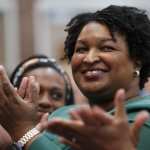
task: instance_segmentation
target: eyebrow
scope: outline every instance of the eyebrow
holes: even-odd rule
[[[111,42],[115,42],[115,39],[113,38],[99,38],[97,39],[98,43],[102,43],[110,41]],[[78,43],[85,44],[87,43],[85,39],[81,39],[77,40]]]

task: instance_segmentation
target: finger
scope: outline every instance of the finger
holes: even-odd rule
[[[116,107],[115,117],[122,120],[123,119],[127,119],[127,116],[124,105],[125,97],[125,93],[124,89],[119,89],[116,94],[115,97],[115,109]]]
[[[14,87],[15,90],[18,94],[18,88],[16,87]]]
[[[71,140],[66,139],[62,137],[60,137],[59,140],[61,143],[68,145],[74,150],[81,150],[81,149],[80,145],[76,144],[76,142],[72,142]]]
[[[86,130],[83,126],[83,123],[80,121],[78,121],[64,120],[57,118],[54,119],[49,122],[48,121],[48,126],[47,130],[48,130],[54,133],[67,138],[74,137],[74,135],[78,136],[78,133],[79,135],[82,130],[82,133],[86,132],[87,128]]]
[[[81,110],[79,109],[85,109],[83,108],[87,109],[86,108],[91,109],[88,105],[83,105],[85,106],[80,106],[80,108],[72,109],[74,110],[70,111],[70,116],[72,120],[82,120],[78,112],[79,111]],[[88,111],[89,110],[87,110],[87,111]]]
[[[39,89],[39,85],[36,81],[34,76],[30,76],[29,79],[28,86],[25,98],[30,102],[33,102],[37,100],[38,99]]]
[[[29,98],[31,102],[32,101],[31,98],[32,84],[32,83],[34,80],[35,79],[34,76],[28,76],[28,84],[26,93],[25,98],[29,100]]]
[[[107,125],[112,123],[113,119],[113,117],[109,114],[99,107],[98,106],[94,106],[92,110],[93,112],[93,118],[95,121],[95,125],[97,125],[98,126],[107,124]]]
[[[69,113],[70,114],[70,118],[73,120],[82,120],[80,116],[77,112],[77,110],[74,111],[74,110]]]
[[[20,86],[18,90],[18,93],[23,99],[25,96],[28,85],[28,78],[26,77],[24,77],[21,82]]]
[[[81,120],[85,123],[83,124],[89,125],[93,125],[94,124],[93,115],[92,117],[93,113],[92,115],[92,109],[91,108],[86,106],[83,106],[75,110],[72,111],[76,112],[75,115],[77,116],[73,116],[77,118],[76,119],[78,118],[78,120]]]
[[[14,103],[18,103],[18,99],[17,96],[18,96],[14,88],[10,82],[5,70],[3,66],[0,66],[0,83],[1,87],[0,85],[2,91],[6,96],[6,98],[7,96],[10,101],[12,100]]]
[[[42,117],[40,121],[36,126],[36,129],[40,131],[41,132],[45,130],[47,128],[48,124],[48,115],[50,114],[46,113],[42,116]]]
[[[34,80],[33,82],[32,80],[31,87],[30,89],[32,90],[30,90],[32,102],[38,101],[37,100],[39,97],[40,88],[39,83]]]
[[[1,83],[0,81],[0,104],[1,110],[6,104],[10,104],[9,103],[7,96],[6,96]]]
[[[75,143],[77,142],[79,143],[83,143],[83,140],[84,142],[87,136],[87,132],[89,131],[88,128],[86,128],[77,123],[69,121],[65,121],[60,119],[55,119],[55,124],[52,124],[55,126],[51,127],[53,126],[50,127],[48,124],[48,130],[55,134],[56,134],[64,138],[68,141]],[[60,124],[56,124],[59,122],[61,122]]]
[[[145,111],[141,111],[143,112],[138,113],[138,115],[136,116],[134,124],[131,126],[131,134],[132,138],[134,141],[133,142],[135,143],[135,147],[138,142],[138,140],[140,132],[141,127],[142,127],[146,120],[147,121],[149,119],[150,119],[149,113]]]
[[[80,121],[81,119],[84,123],[85,124],[91,126],[99,125],[97,126],[104,124],[108,124],[112,123],[112,119],[113,117],[106,112],[100,108],[96,106],[93,106],[93,108],[85,107],[78,109],[76,113],[78,114],[79,117],[80,115]]]

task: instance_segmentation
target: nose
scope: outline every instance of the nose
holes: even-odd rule
[[[51,110],[53,106],[53,102],[49,99],[48,93],[47,95],[46,93],[42,95],[39,100],[38,106],[43,109],[45,109],[45,111],[50,111],[50,108]]]
[[[87,63],[91,63],[96,62],[100,60],[100,58],[98,54],[98,50],[94,48],[90,49],[92,50],[89,50],[84,59],[83,62]]]

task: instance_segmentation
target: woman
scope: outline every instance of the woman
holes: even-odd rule
[[[136,138],[140,128],[148,116],[145,112],[136,118],[135,117],[138,112],[142,110],[149,110],[150,108],[149,96],[140,96],[140,90],[143,86],[145,79],[146,81],[145,71],[149,71],[150,59],[150,45],[149,41],[150,37],[150,22],[146,14],[137,8],[120,6],[111,6],[93,13],[86,13],[77,16],[71,20],[67,27],[68,35],[65,44],[66,52],[68,57],[71,61],[73,76],[79,88],[89,99],[92,108],[80,108],[73,106],[65,107],[51,114],[49,118],[51,121],[48,125],[49,130],[63,137],[63,142],[68,144],[75,149],[93,149],[97,150],[102,149],[109,150],[125,149],[136,150]],[[61,144],[57,137],[46,132],[31,141],[29,139],[26,148],[30,150],[39,149],[47,150],[50,149],[54,150],[70,149],[70,147]],[[4,80],[0,80],[0,90],[2,93],[0,97],[3,101],[9,101],[6,94],[13,95],[13,101],[18,100],[18,96],[14,93],[7,79],[4,71],[0,67],[0,77],[2,76]],[[149,126],[149,121],[144,124],[140,137],[140,141],[138,149],[145,150],[149,150],[149,141],[148,137],[150,134]],[[113,110],[109,113],[116,114],[113,116],[104,112],[113,109],[113,99],[116,103],[116,111]],[[123,100],[127,101],[126,105],[128,118],[125,114],[123,104]],[[127,122],[134,123],[134,126],[131,133]],[[7,82],[9,93],[3,88]],[[64,119],[62,120],[55,120],[56,116]],[[64,120],[70,118],[69,114],[71,111],[71,120]],[[20,122],[19,119],[13,121]],[[97,108],[93,106],[97,104]]]
[[[72,117],[72,121],[56,120],[51,122],[49,126],[51,131],[65,138],[63,142],[68,144],[74,148],[83,149],[110,149],[112,148],[117,149],[113,146],[118,140],[115,136],[120,134],[122,140],[123,139],[122,134],[124,130],[119,128],[122,126],[115,123],[119,120],[105,113],[101,108],[102,108],[106,111],[110,111],[114,106],[113,99],[126,99],[127,103],[126,105],[128,116],[128,121],[131,123],[135,121],[135,114],[141,110],[150,110],[149,96],[145,95],[141,91],[147,78],[147,74],[150,70],[150,41],[149,43],[150,35],[150,22],[145,12],[134,7],[118,6],[111,6],[93,13],[86,13],[78,15],[71,20],[67,26],[68,35],[65,42],[65,47],[66,53],[71,63],[74,80],[84,95],[88,97],[91,106],[95,105],[99,106],[98,110],[91,107],[91,108],[81,110],[73,111]],[[148,150],[150,146],[149,143],[148,136],[150,136],[150,124],[148,121],[143,127],[140,137],[140,142],[138,146],[138,149]],[[66,111],[66,115],[70,110],[65,109],[56,111],[56,115],[53,114],[54,117],[65,117],[59,115]],[[117,131],[122,131],[122,133],[112,132],[112,127]],[[121,98],[114,98],[116,91],[117,93],[116,97],[123,97]],[[34,141],[30,148],[34,149]],[[117,90],[124,89],[121,93]],[[104,130],[103,126],[108,129]],[[125,94],[127,98],[123,98]],[[97,125],[97,124],[99,125],[99,130]],[[109,131],[109,134],[105,134]],[[97,142],[97,137],[99,137]],[[128,141],[124,139],[123,141]]]
[[[39,84],[40,86],[40,90],[39,97],[35,102],[37,106],[39,119],[43,114],[44,113],[48,112],[50,113],[57,109],[57,108],[61,107],[65,105],[69,105],[74,103],[74,97],[70,81],[68,76],[66,72],[65,73],[59,65],[58,65],[54,59],[51,59],[43,55],[38,55],[30,57],[19,64],[15,69],[11,76],[11,81],[13,85],[19,89],[20,85],[22,90],[24,91],[19,91],[19,92],[23,98],[26,90],[21,84],[23,77],[34,76]],[[24,78],[23,83],[24,81],[23,85],[27,82],[27,78]]]

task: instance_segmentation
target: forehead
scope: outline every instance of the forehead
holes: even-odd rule
[[[105,42],[110,42],[108,41],[119,44],[123,45],[122,44],[127,47],[128,47],[128,46],[125,35],[122,34],[118,32],[111,33],[109,29],[105,24],[97,22],[91,21],[93,22],[90,22],[83,27],[77,39],[77,42],[75,43],[80,43],[80,42],[82,43],[87,41],[89,42],[100,43],[98,44]]]
[[[63,78],[57,71],[52,68],[47,67],[45,68],[39,68],[33,69],[33,70],[26,73],[26,76],[30,76],[32,75],[36,77],[37,81],[41,84],[50,86],[55,84],[56,85],[65,86],[65,83]]]
[[[86,36],[89,36],[94,33],[96,37],[97,35],[99,38],[102,34],[104,37],[104,34],[110,38],[111,38],[111,35],[109,30],[107,26],[103,24],[96,22],[90,22],[84,26],[81,31],[78,38],[80,38],[80,37],[85,35],[86,33]]]

